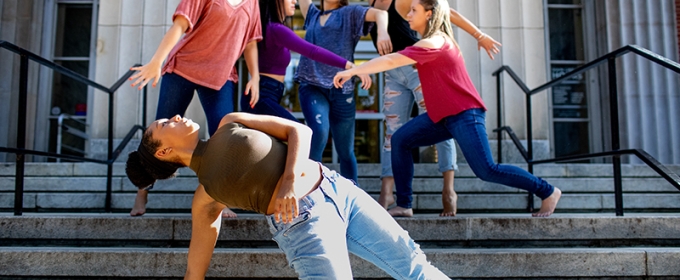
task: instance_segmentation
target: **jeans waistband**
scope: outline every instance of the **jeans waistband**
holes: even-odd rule
[[[260,83],[271,83],[275,85],[279,85],[283,86],[284,85],[283,82],[281,82],[271,77],[264,75],[260,75]]]
[[[335,172],[329,169],[321,164],[319,164],[322,178],[319,184],[316,189],[300,199],[298,204],[299,214],[313,207],[317,203],[325,201],[327,195],[329,195],[329,188],[331,183],[335,181]]]

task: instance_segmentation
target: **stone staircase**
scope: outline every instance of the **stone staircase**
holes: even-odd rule
[[[421,214],[414,218],[397,218],[398,222],[422,245],[430,261],[452,278],[581,279],[677,279],[680,275],[680,217],[675,214],[634,214],[618,218],[610,214],[556,214],[550,218],[531,218],[524,214],[461,214],[455,218],[441,218],[433,214]],[[61,279],[57,277],[79,277],[83,279],[177,279],[184,274],[191,221],[188,214],[148,214],[140,219],[122,214],[80,214],[29,214],[17,217],[6,214],[0,215],[0,278]],[[287,266],[285,258],[270,240],[264,217],[253,214],[244,214],[236,219],[224,220],[221,232],[209,271],[208,277],[235,279],[272,278],[279,279],[295,278],[294,272]],[[352,257],[354,276],[363,279],[382,279],[388,276],[366,261]]]
[[[416,217],[396,219],[423,248],[431,262],[455,279],[680,279],[680,192],[645,166],[623,165],[624,217],[615,217],[611,165],[589,164],[560,164],[537,166],[534,172],[563,190],[564,194],[556,213],[549,218],[532,218],[526,212],[527,194],[512,188],[483,182],[474,176],[467,165],[461,164],[456,176],[456,190],[459,194],[459,215],[454,218],[439,218],[436,213],[441,207],[441,179],[435,164],[417,164],[414,184]],[[198,181],[189,169],[182,169],[178,178],[157,184],[149,196],[148,213],[142,217],[128,217],[136,190],[124,176],[124,164],[115,164],[112,203],[115,213],[103,213],[106,181],[106,166],[85,163],[29,163],[26,167],[25,192],[25,212],[23,216],[13,216],[14,164],[0,164],[0,218],[0,279],[181,279],[184,273],[191,223],[189,212],[191,197]],[[208,276],[213,279],[288,279],[295,278],[284,257],[270,238],[264,217],[256,214],[239,213],[239,218],[224,220]],[[360,186],[376,197],[380,187],[379,164],[360,164]],[[370,263],[352,256],[354,276],[358,279],[390,279]],[[680,166],[670,166],[671,170],[680,174]]]
[[[105,204],[106,166],[92,163],[27,163],[25,169],[25,181],[24,207],[27,211],[50,212],[102,212]],[[614,202],[612,167],[608,164],[552,164],[535,166],[535,173],[561,189],[564,194],[557,208],[557,212],[613,212]],[[477,178],[466,164],[459,164],[459,169],[456,173],[455,188],[459,195],[458,208],[461,213],[524,213],[527,203],[527,192],[517,189],[481,181]],[[645,165],[622,165],[625,210],[636,212],[671,212],[680,213],[680,192]],[[189,212],[193,193],[197,185],[195,175],[189,168],[182,168],[177,178],[158,182],[149,194],[148,212]],[[415,169],[414,190],[414,210],[419,213],[434,213],[441,209],[441,196],[442,180],[435,164],[417,164]],[[116,163],[113,168],[112,205],[114,212],[127,212],[132,207],[136,189],[124,175],[124,163]],[[15,167],[13,163],[2,163],[0,167],[0,208],[9,211],[13,208]],[[380,164],[359,164],[359,185],[369,193],[377,197],[380,190]],[[680,166],[669,166],[672,171],[680,175]],[[535,198],[535,207],[540,207],[540,200]],[[330,164],[330,168],[338,170],[338,166]],[[527,165],[517,165],[523,168]]]

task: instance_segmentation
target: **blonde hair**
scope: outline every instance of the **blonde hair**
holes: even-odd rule
[[[427,26],[424,33],[422,37],[424,39],[429,38],[435,35],[439,32],[444,33],[453,43],[458,49],[460,52],[460,48],[457,43],[454,37],[450,21],[450,10],[449,5],[447,0],[420,0],[420,4],[424,7],[425,11],[432,11],[432,15],[427,22]]]

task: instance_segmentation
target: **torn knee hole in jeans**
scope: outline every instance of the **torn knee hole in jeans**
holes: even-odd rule
[[[383,112],[389,111],[389,109],[390,109],[393,104],[394,106],[394,102],[389,101],[385,101],[383,105]]]
[[[419,100],[418,100],[417,104],[419,107],[425,111],[426,111],[426,109],[425,100],[423,99]]]
[[[398,114],[386,114],[385,117],[385,123],[389,130],[392,131],[396,131],[403,123],[400,122],[400,118]],[[387,134],[390,135],[391,138],[391,134]]]
[[[392,134],[386,134],[385,136],[384,143],[383,147],[384,151],[391,151],[391,140]]]

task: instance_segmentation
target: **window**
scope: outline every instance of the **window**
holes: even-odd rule
[[[590,129],[591,117],[589,113],[589,106],[586,83],[586,74],[580,74],[552,88],[552,106],[554,150],[556,157],[590,153]],[[583,5],[581,0],[548,0],[546,17],[549,49],[549,56],[550,78],[555,79],[584,64],[586,59],[585,50],[583,16]]]
[[[96,0],[83,1],[65,0],[57,0],[53,25],[53,50],[51,60],[60,65],[86,77],[90,77],[93,69],[94,58],[94,42],[96,38],[96,11],[93,7],[97,6]],[[52,75],[51,92],[51,98],[49,112],[50,126],[49,151],[58,153],[84,156],[87,137],[85,121],[87,110],[88,97],[90,93],[89,87],[55,71]]]

